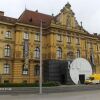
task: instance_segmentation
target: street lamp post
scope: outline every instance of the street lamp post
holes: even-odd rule
[[[41,19],[40,32],[40,76],[39,85],[40,91],[39,91],[41,95],[42,93],[42,21]]]

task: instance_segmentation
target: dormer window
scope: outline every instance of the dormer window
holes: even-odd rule
[[[29,22],[32,22],[32,18],[31,19],[30,17]]]

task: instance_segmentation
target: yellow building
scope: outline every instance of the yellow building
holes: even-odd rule
[[[39,68],[40,40],[40,23],[42,19],[43,25],[43,38],[42,36],[43,42],[43,47],[42,53],[43,57],[43,61],[47,61],[51,60],[56,61],[61,61],[72,60],[78,57],[86,58],[92,64],[93,68],[93,70],[97,72],[95,73],[100,73],[100,35],[95,34],[91,34],[89,33],[83,28],[82,23],[79,25],[75,17],[75,13],[71,10],[71,6],[68,2],[56,17],[52,15],[52,16],[40,13],[36,11],[25,10],[18,19],[8,17],[4,16],[4,12],[0,11],[0,82],[3,83],[21,83],[25,82],[30,83],[34,83],[39,81]]]

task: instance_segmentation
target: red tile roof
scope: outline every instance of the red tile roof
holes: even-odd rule
[[[17,19],[9,17],[4,16],[0,16],[0,21],[9,23],[13,23],[12,24],[16,23]]]
[[[25,10],[19,18],[18,21],[20,23],[28,24],[36,26],[40,26],[41,19],[44,23],[43,26],[45,27],[49,26],[53,17],[49,15],[43,14],[41,13],[28,10]]]

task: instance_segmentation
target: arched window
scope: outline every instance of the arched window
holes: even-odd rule
[[[5,46],[4,55],[7,57],[9,57],[11,53],[11,49],[9,45],[7,45]]]
[[[76,55],[77,58],[81,57],[80,56],[80,50],[77,50]]]
[[[62,50],[59,46],[57,49],[57,55],[56,55],[58,59],[61,59],[62,57]]]
[[[67,16],[67,27],[71,27],[71,17],[69,16]]]
[[[38,58],[40,58],[40,50],[37,46],[34,51],[34,58],[40,59]]]

